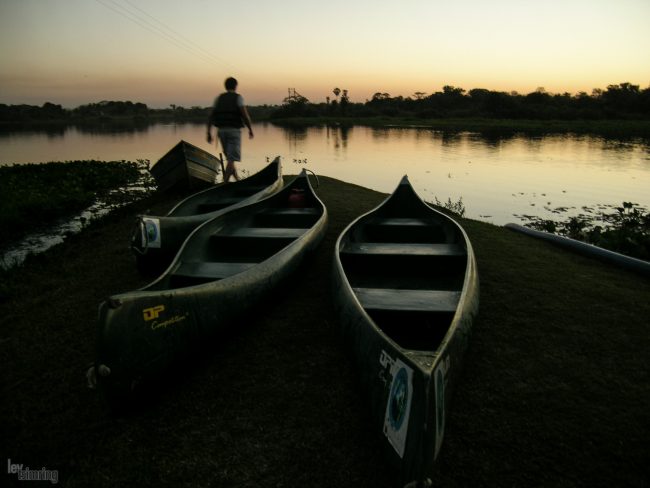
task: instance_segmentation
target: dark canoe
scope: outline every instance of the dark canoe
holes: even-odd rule
[[[479,281],[473,250],[465,232],[455,221],[425,204],[418,196],[405,176],[393,194],[377,208],[351,223],[338,238],[335,249],[333,280],[335,303],[346,338],[353,348],[362,386],[369,398],[372,424],[380,436],[382,448],[398,483],[425,482],[429,479],[444,435],[445,420],[468,341],[473,320],[478,311]]]
[[[190,196],[178,204],[165,216],[154,216],[144,215],[138,217],[131,240],[131,248],[134,253],[139,268],[145,270],[161,270],[168,266],[189,234],[200,224],[236,207],[245,205],[262,199],[278,191],[283,185],[280,157],[278,156],[264,168],[254,175],[236,182],[211,187]]]
[[[151,167],[150,172],[157,183],[159,190],[164,191],[173,187],[188,188],[198,188],[215,183],[218,174],[221,161],[213,155],[185,141],[182,140]]]
[[[239,323],[245,315],[259,308],[297,269],[307,255],[315,249],[325,234],[328,219],[325,206],[313,191],[305,171],[277,193],[263,200],[226,212],[204,223],[192,232],[167,270],[156,280],[140,290],[112,296],[100,305],[97,354],[95,369],[98,373],[98,383],[111,403],[122,400],[141,382],[161,376],[166,370],[200,344],[219,340],[219,334]]]

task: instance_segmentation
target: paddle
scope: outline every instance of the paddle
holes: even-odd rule
[[[221,166],[222,172],[222,177],[224,180],[225,183],[225,168],[224,166],[222,153],[219,153],[219,161]]]

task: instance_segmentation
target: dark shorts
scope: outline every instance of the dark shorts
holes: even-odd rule
[[[227,161],[241,161],[241,129],[237,128],[222,127],[218,129],[218,136]]]

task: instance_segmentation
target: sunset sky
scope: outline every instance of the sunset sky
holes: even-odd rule
[[[650,85],[650,0],[467,0],[460,2],[432,0],[340,0],[318,1],[238,0],[0,0],[0,103],[40,105],[47,101],[69,107],[104,100],[128,100],[145,103],[151,107],[210,105],[215,95],[222,90],[224,78],[231,75],[240,80],[239,90],[249,105],[281,103],[290,86],[313,102],[324,101],[334,87],[348,90],[352,101],[363,102],[377,92],[408,96],[418,91],[429,93],[441,90],[444,85],[528,93],[541,86],[551,93],[587,91],[627,81],[645,88]]]

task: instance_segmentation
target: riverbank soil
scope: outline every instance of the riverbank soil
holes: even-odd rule
[[[380,433],[370,432],[365,401],[360,395],[353,363],[339,332],[330,297],[330,271],[335,239],[347,223],[384,200],[381,194],[328,178],[320,178],[319,194],[329,209],[330,227],[318,253],[274,302],[245,321],[226,338],[206,344],[186,365],[171,372],[132,413],[112,414],[98,392],[87,389],[84,374],[94,355],[97,307],[109,295],[143,286],[150,280],[138,274],[127,244],[136,213],[162,214],[176,202],[158,195],[122,210],[5,276],[0,304],[0,340],[2,359],[2,454],[13,463],[34,469],[56,470],[63,486],[115,486],[382,487],[388,478],[377,447]],[[436,486],[548,486],[577,487],[648,486],[650,414],[650,333],[650,282],[629,273],[485,223],[461,220],[476,251],[481,283],[481,303],[463,374],[456,391],[435,476]],[[16,474],[2,474],[19,485]]]

